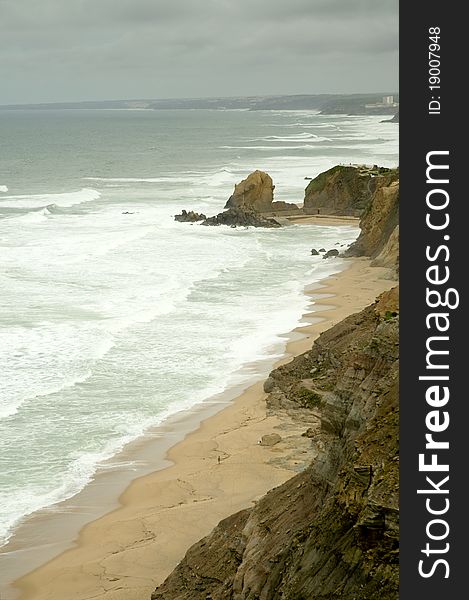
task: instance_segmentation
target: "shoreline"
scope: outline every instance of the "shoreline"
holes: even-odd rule
[[[59,549],[62,553],[16,580],[15,588],[21,591],[20,600],[65,600],[104,596],[112,600],[149,598],[151,592],[169,573],[193,543],[208,533],[222,518],[251,505],[254,500],[292,476],[309,462],[308,443],[305,439],[298,459],[298,440],[305,428],[279,417],[266,415],[262,380],[244,390],[238,389],[175,416],[159,427],[153,440],[151,434],[122,452],[122,465],[126,456],[135,456],[134,450],[141,451],[140,460],[152,458],[150,473],[131,477],[124,492],[118,498],[109,482],[116,474],[122,488],[122,479],[115,468],[105,472],[87,487],[99,496],[105,487],[113,502],[105,504],[104,516],[85,514],[85,521],[80,528],[74,523],[72,529],[81,529],[76,541]],[[345,317],[369,304],[379,293],[395,285],[395,281],[384,279],[385,269],[370,267],[368,259],[347,259],[348,268],[307,288],[305,292],[318,309],[303,315],[302,324],[289,334],[284,356],[275,366],[308,349],[319,334]],[[276,447],[261,447],[256,443],[262,434],[280,430],[283,440]],[[62,504],[73,504],[63,513],[66,521],[78,515],[76,497]],[[50,533],[56,509],[44,517],[44,528]],[[288,438],[295,439],[295,452],[288,445]],[[159,457],[159,470],[155,470],[155,451]],[[42,550],[40,564],[48,559]]]

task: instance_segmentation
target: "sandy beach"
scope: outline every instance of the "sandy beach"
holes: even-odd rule
[[[266,416],[262,381],[247,389],[226,407],[202,422],[196,431],[189,433],[167,452],[165,468],[134,480],[119,498],[119,507],[83,527],[74,546],[15,582],[21,600],[83,600],[93,598],[105,598],[109,600],[140,600],[149,598],[154,588],[164,580],[192,544],[205,535],[223,518],[250,505],[271,488],[282,483],[304,467],[309,459],[309,439],[300,437],[307,427],[278,416]],[[369,259],[349,259],[346,270],[323,281],[321,285],[307,291],[315,304],[314,311],[304,316],[305,325],[296,329],[287,346],[284,361],[308,349],[319,334],[348,315],[361,309],[374,300],[379,293],[394,286],[396,282],[385,278],[386,269],[370,267]],[[272,447],[261,446],[258,442],[263,434],[279,432],[283,441]]]
[[[295,224],[304,224],[327,225],[345,225],[358,226],[360,219],[357,217],[351,216],[329,215],[325,214],[311,215],[304,215],[300,214],[300,215],[286,217],[288,221]]]

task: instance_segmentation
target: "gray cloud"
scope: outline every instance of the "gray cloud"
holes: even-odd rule
[[[158,97],[377,91],[397,89],[398,0],[53,0],[0,0],[0,103]]]

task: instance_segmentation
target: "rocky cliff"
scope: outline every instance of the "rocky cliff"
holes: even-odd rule
[[[152,595],[152,600],[311,600],[315,599],[368,600],[396,600],[398,594],[398,289],[394,289],[381,296],[375,304],[341,322],[321,335],[310,351],[272,372],[265,386],[270,391],[267,400],[268,411],[285,411],[301,421],[315,417],[316,425],[304,433],[311,439],[315,458],[307,469],[263,497],[253,508],[242,511],[222,521],[211,534],[190,548],[183,560],[167,579]]]
[[[338,165],[320,174],[306,186],[303,209],[306,214],[323,214],[353,216],[361,216],[371,200],[377,188],[390,183],[398,178],[398,173],[396,169],[390,169],[383,167],[352,166]]]
[[[296,215],[302,212],[298,205],[273,200],[274,185],[270,176],[264,172],[256,170],[235,186],[234,191],[226,203],[224,211],[214,216],[210,217],[190,211],[183,210],[181,214],[174,216],[176,221],[185,222],[203,221],[201,225],[214,226],[221,225],[251,227],[280,227],[281,223],[274,218],[278,216],[282,217],[290,215]]]
[[[389,268],[394,276],[398,273],[399,253],[399,180],[377,187],[360,221],[361,232],[359,237],[346,252],[346,256],[367,256],[373,259],[372,264]]]

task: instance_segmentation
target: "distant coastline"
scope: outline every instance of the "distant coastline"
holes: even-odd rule
[[[322,114],[373,115],[395,115],[398,110],[399,95],[396,91],[389,95],[385,92],[364,94],[316,94],[249,96],[229,97],[166,99],[138,99],[45,103],[0,105],[0,110],[75,110],[80,109],[103,110],[176,110],[180,109],[243,110],[316,110]],[[393,97],[396,105],[386,105],[381,102],[384,97]]]

